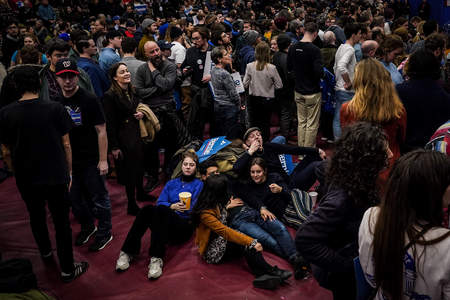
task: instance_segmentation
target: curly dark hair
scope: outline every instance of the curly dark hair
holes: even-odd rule
[[[360,122],[347,127],[344,131],[341,137],[336,143],[335,152],[328,167],[326,177],[326,181],[328,188],[340,188],[347,192],[348,196],[359,206],[370,206],[379,203],[379,195],[376,186],[376,181],[380,171],[384,169],[388,164],[387,147],[387,140],[384,131],[379,127],[367,122]]]

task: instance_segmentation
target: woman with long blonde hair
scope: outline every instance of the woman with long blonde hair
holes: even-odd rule
[[[269,45],[264,42],[259,42],[255,49],[255,61],[247,64],[244,80],[244,87],[249,89],[248,112],[250,123],[250,127],[260,127],[263,136],[263,140],[269,140],[269,130],[271,114],[273,110],[275,95],[275,89],[279,89],[283,87],[281,79],[275,66],[270,63],[271,59],[271,53]]]
[[[389,72],[385,69],[381,63],[372,58],[367,58],[358,63],[355,71],[354,82],[355,94],[351,101],[343,104],[340,111],[340,118],[341,126],[344,127],[354,122],[365,121],[380,125],[384,130],[388,138],[389,146],[393,153],[393,157],[389,163],[389,168],[380,174],[380,179],[384,182],[386,181],[391,167],[394,161],[400,157],[400,148],[405,140],[406,132],[406,111],[396,91]]]

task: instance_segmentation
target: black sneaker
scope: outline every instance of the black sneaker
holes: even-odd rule
[[[276,266],[275,265],[270,273],[270,275],[277,276],[283,281],[284,281],[291,277],[292,276],[292,272],[285,270],[280,269]]]
[[[74,268],[73,272],[68,274],[63,272],[61,272],[61,280],[66,283],[68,283],[72,281],[86,272],[89,266],[90,265],[86,262],[77,262],[75,263],[74,264]]]
[[[86,244],[89,240],[92,235],[97,231],[97,227],[95,226],[92,227],[87,229],[82,229],[75,239],[75,244],[76,246],[80,246]]]
[[[265,274],[254,279],[253,284],[255,288],[259,288],[263,289],[274,290],[280,286],[281,281],[280,277],[272,275]]]
[[[110,233],[110,235],[103,238],[98,239],[96,238],[93,243],[89,246],[89,251],[95,252],[96,251],[102,250],[113,238],[113,237]]]

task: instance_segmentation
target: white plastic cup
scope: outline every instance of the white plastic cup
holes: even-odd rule
[[[315,207],[317,201],[318,193],[314,191],[308,193],[312,200],[312,206]]]

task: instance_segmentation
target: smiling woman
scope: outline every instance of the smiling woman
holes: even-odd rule
[[[116,63],[110,68],[111,88],[105,94],[103,100],[105,115],[107,123],[107,130],[109,147],[109,151],[113,154],[119,183],[125,185],[128,202],[127,214],[136,215],[139,210],[135,200],[149,200],[149,196],[144,193],[143,186],[143,177],[144,171],[143,166],[144,156],[143,143],[140,136],[139,121],[143,116],[142,112],[136,113],[136,109],[139,103],[138,99],[131,84],[131,75],[125,63]]]

